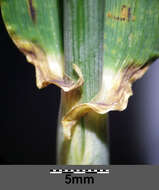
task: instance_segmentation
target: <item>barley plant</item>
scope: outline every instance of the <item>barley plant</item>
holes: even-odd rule
[[[35,66],[36,80],[36,84],[39,89],[45,87],[50,84],[54,84],[61,88],[61,104],[58,118],[57,149],[57,164],[76,165],[96,165],[109,164],[109,150],[108,135],[107,131],[108,127],[108,112],[114,110],[123,111],[127,106],[129,97],[132,95],[132,83],[144,75],[150,65],[159,55],[159,0],[0,0],[2,16],[7,30],[14,43],[26,57],[27,61],[31,63]]]

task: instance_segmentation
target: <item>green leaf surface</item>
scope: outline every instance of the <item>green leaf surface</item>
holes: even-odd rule
[[[142,67],[146,63],[150,60],[155,58],[159,56],[159,0],[133,0],[135,1],[129,0],[106,0],[105,14],[104,45],[104,61],[105,67],[109,67],[116,71],[122,68],[123,69],[130,65],[134,65]]]
[[[3,0],[2,1],[1,5],[2,9],[2,13],[4,21],[9,33],[13,38],[16,37],[20,38],[20,39],[29,41],[37,45],[45,51],[45,52],[50,53],[54,52],[55,53],[60,54],[63,52],[62,37],[62,33],[61,29],[62,27],[60,21],[59,1],[57,0]]]

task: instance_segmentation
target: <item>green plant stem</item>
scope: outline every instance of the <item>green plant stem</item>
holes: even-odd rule
[[[97,94],[101,87],[103,63],[103,54],[104,10],[105,0],[92,0],[66,0],[64,3],[64,41],[65,63],[65,71],[73,80],[77,80],[77,76],[73,68],[73,64],[77,65],[82,73],[84,81],[83,85],[69,92],[61,92],[61,103],[58,127],[58,150],[57,164],[76,165],[104,165],[109,163],[108,139],[107,128],[107,115],[103,114],[103,115],[98,114],[90,110],[85,110],[73,111],[72,115],[66,119],[71,123],[63,128],[67,130],[70,126],[71,130],[71,135],[70,139],[66,138],[61,122],[63,118],[72,107],[78,104],[89,103]],[[72,119],[68,119],[76,113],[77,115],[76,122],[71,129],[71,126]]]

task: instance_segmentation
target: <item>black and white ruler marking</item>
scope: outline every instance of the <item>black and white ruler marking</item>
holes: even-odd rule
[[[51,169],[50,172],[50,174],[109,174],[109,169],[104,170],[106,169]]]

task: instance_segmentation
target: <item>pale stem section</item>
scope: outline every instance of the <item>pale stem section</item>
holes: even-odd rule
[[[63,131],[63,127],[61,123],[61,121],[65,113],[66,108],[64,107],[67,106],[63,104],[65,97],[65,95],[62,91],[61,96],[61,102],[59,116],[58,124],[57,147],[57,164],[64,165],[108,165],[109,163],[109,155],[108,134],[108,115],[104,114],[98,114],[94,112],[90,112],[80,119],[78,123],[73,127],[72,131],[72,135],[71,139],[66,139],[64,136]]]

